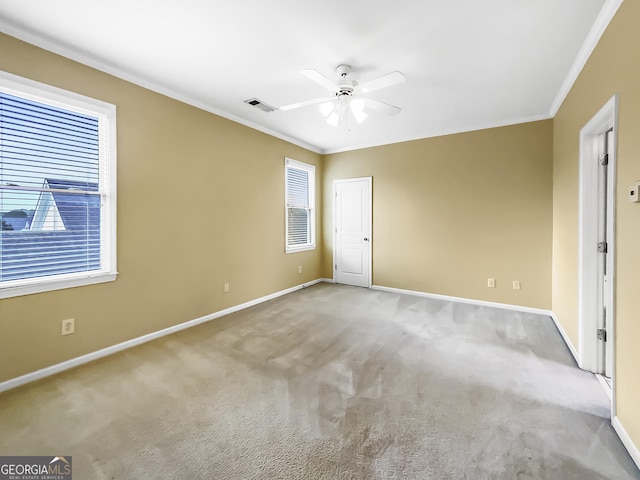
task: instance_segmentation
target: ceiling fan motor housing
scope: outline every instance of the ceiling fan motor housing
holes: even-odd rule
[[[335,92],[335,96],[341,101],[345,101],[350,97],[352,97],[354,93],[354,89],[351,87],[346,86],[346,87],[341,85],[339,91]]]
[[[340,77],[344,77],[350,73],[352,67],[349,65],[343,64],[336,66],[336,71]]]
[[[340,97],[348,95],[349,96],[353,95],[355,87],[358,85],[358,82],[348,76],[351,70],[351,66],[343,64],[336,67],[336,72],[338,73],[339,77],[337,84],[340,90],[336,92],[336,96]]]

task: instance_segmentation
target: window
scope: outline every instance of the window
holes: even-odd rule
[[[115,106],[9,74],[0,71],[0,298],[15,296],[114,280],[116,276],[115,239]]]
[[[286,206],[286,253],[315,249],[315,166],[286,158],[285,162]]]

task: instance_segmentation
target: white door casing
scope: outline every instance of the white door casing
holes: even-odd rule
[[[370,288],[371,284],[371,261],[372,243],[371,232],[372,200],[372,177],[334,180],[334,198],[335,202],[334,215],[334,282]]]
[[[614,266],[615,244],[614,240],[615,224],[615,190],[618,95],[614,95],[602,108],[580,131],[579,224],[579,296],[578,300],[579,334],[579,363],[581,368],[597,373],[605,373],[613,378],[615,398],[615,330],[614,299],[615,277]],[[608,163],[605,170],[600,164],[599,158],[602,153],[608,153]],[[606,328],[606,343],[598,339],[598,331],[602,328]],[[597,245],[601,242],[606,242],[606,254],[600,253]],[[606,311],[606,321],[602,314]],[[606,133],[612,129],[611,135]]]

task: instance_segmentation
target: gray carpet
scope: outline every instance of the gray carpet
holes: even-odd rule
[[[0,395],[0,454],[72,455],[75,479],[559,479],[640,479],[640,474],[609,424],[609,400],[594,376],[577,369],[550,318],[541,316],[336,285],[321,284]]]

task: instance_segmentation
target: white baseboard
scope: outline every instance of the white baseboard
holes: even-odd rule
[[[492,307],[550,316],[554,322],[565,343],[579,366],[580,364],[578,355],[576,350],[562,326],[553,312],[548,310],[483,301],[423,292],[399,289],[395,288],[373,285],[371,289],[395,293],[398,293],[456,302]],[[614,416],[612,419],[612,425],[636,465],[640,468],[640,451],[622,425],[618,417]]]
[[[329,283],[335,283],[333,279],[325,278],[321,278],[302,284],[265,296],[198,318],[139,337],[32,372],[0,383],[0,392],[6,391],[113,354],[195,326],[228,315],[296,291],[322,282]],[[395,293],[399,293],[430,298],[504,309],[550,316],[553,320],[574,358],[578,358],[575,349],[554,314],[550,311],[542,309],[470,299],[388,287],[372,285],[371,289]],[[635,463],[640,469],[640,452],[616,415],[612,420],[613,427]]]
[[[552,312],[548,310],[534,308],[530,307],[507,304],[457,297],[411,290],[407,290],[395,288],[376,285],[372,285],[371,289],[394,293],[398,293],[435,299],[490,307],[510,310],[527,313],[539,314],[547,316],[552,316]]]
[[[594,375],[598,382],[601,386],[611,402],[612,402],[612,389],[611,387],[603,375],[601,374],[594,373]],[[613,402],[612,404],[612,409],[613,407]]]
[[[557,318],[552,311],[551,316],[556,326],[564,341],[571,353],[575,360],[577,365],[581,368],[580,358],[577,351],[575,347],[571,341],[568,335]]]
[[[148,342],[207,322],[279,297],[324,281],[332,281],[325,279],[316,279],[316,280],[299,285],[265,296],[210,314],[151,333],[96,351],[11,379],[0,383],[0,393],[26,384],[64,371],[116,353]]]
[[[611,423],[613,427],[632,458],[636,465],[640,470],[640,451],[626,431],[623,426],[618,417],[614,416]]]
[[[375,285],[373,285],[372,289],[383,291],[413,295],[436,299],[477,305],[511,310],[528,313],[538,314],[551,317],[554,322],[564,341],[578,365],[580,365],[578,353],[564,329],[553,312],[549,310],[535,308],[508,304],[463,298],[417,291],[400,289]]]

